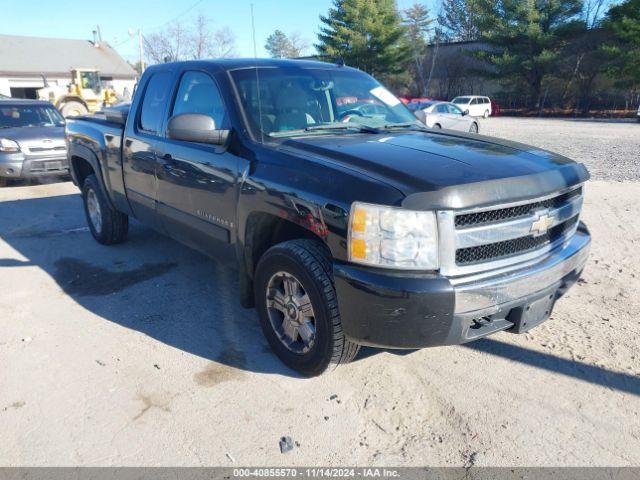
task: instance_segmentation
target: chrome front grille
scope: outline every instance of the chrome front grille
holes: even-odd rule
[[[533,211],[544,208],[558,208],[574,197],[582,194],[582,187],[580,187],[555,197],[543,200],[510,207],[464,214],[457,214],[455,217],[455,224],[456,228],[468,227],[509,220],[517,218],[526,217]]]
[[[570,239],[576,231],[583,200],[583,188],[580,186],[566,191],[543,197],[516,203],[464,211],[438,211],[441,271],[444,275],[454,276],[506,267],[543,256],[551,250]]]
[[[539,248],[545,245],[556,241],[560,238],[577,223],[578,217],[576,216],[568,220],[551,228],[544,234],[536,236],[530,235],[514,239],[471,247],[461,248],[456,250],[456,265],[466,265],[500,259],[511,256],[528,252]]]

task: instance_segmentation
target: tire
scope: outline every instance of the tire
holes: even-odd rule
[[[488,110],[485,110],[484,115],[483,113],[483,118],[486,119],[488,118],[490,114]]]
[[[79,102],[75,101],[70,101],[63,104],[61,108],[61,112],[64,117],[73,117],[87,114],[88,110],[85,105]]]
[[[292,240],[271,247],[261,258],[256,269],[254,288],[255,302],[263,332],[273,351],[286,366],[307,376],[316,376],[333,370],[339,365],[350,362],[358,353],[360,346],[348,340],[343,332],[332,274],[332,268],[328,253],[322,244],[313,240]],[[303,340],[302,330],[295,330],[295,342],[283,340],[287,318],[285,310],[273,306],[279,302],[267,299],[279,295],[290,305],[301,298],[306,299],[311,308],[312,317],[307,317],[306,324],[313,323],[312,343],[308,344]],[[292,295],[287,298],[287,288],[279,289],[276,282],[288,280],[298,280],[297,296]],[[286,306],[284,301],[279,306]]]
[[[474,122],[470,125],[469,129],[469,133],[477,134],[479,130],[478,125],[476,122]]]
[[[433,125],[433,128],[436,129],[440,129],[442,128],[440,124],[437,123]]]
[[[82,195],[86,219],[92,235],[96,241],[102,244],[109,245],[120,243],[126,239],[128,231],[128,216],[114,209],[108,201],[94,174],[90,174],[85,180],[82,189]]]

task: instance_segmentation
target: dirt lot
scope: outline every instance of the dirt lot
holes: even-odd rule
[[[594,181],[588,187],[584,218],[593,232],[592,254],[582,281],[557,305],[552,320],[522,337],[505,333],[466,346],[428,349],[403,354],[365,350],[355,363],[320,379],[302,379],[283,367],[270,352],[259,329],[254,311],[238,307],[235,274],[134,222],[129,242],[113,248],[95,244],[85,226],[77,190],[69,183],[1,189],[0,195],[0,465],[457,465],[640,465],[640,260],[639,183]],[[618,164],[614,152],[634,150],[640,134],[628,136],[626,124],[599,124],[598,131],[606,129],[604,142],[619,146],[604,159],[593,157],[585,146],[599,147],[601,140],[579,122],[493,119],[483,123],[484,130],[547,147],[585,161],[604,178],[613,178]],[[277,441],[285,434],[297,442],[293,451],[281,455]]]

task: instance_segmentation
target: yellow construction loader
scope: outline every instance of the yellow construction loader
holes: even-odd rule
[[[117,102],[116,92],[112,88],[104,87],[101,82],[98,70],[92,69],[82,69],[78,68],[71,70],[71,83],[65,86],[50,86],[45,78],[44,80],[45,86],[37,91],[39,99],[45,100],[54,104],[65,117],[82,115],[95,112],[105,106],[110,106]]]

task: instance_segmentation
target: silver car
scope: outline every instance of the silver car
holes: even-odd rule
[[[67,175],[69,171],[64,132],[65,123],[63,117],[52,104],[43,101],[4,98],[0,100],[0,186],[6,185],[8,179],[20,179],[47,176],[58,176]]]
[[[428,127],[435,128],[440,128],[463,131],[473,133],[479,133],[479,126],[477,120],[470,116],[453,103],[447,102],[431,101],[429,102],[424,102],[420,105],[420,109],[423,114],[418,116]]]

